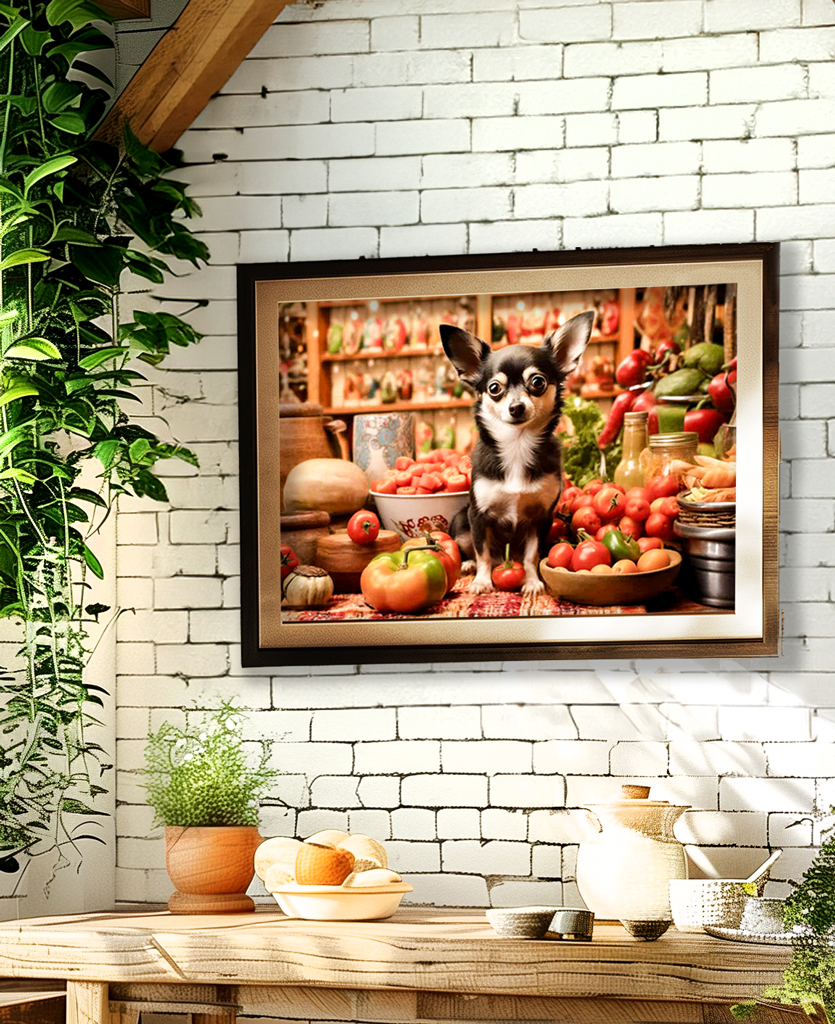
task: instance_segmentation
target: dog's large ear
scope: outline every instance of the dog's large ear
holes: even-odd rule
[[[587,311],[573,317],[557,330],[546,336],[542,343],[542,347],[549,351],[559,367],[561,373],[568,375],[576,368],[587,346],[592,330],[595,315],[593,311]]]
[[[455,326],[442,323],[439,327],[440,335],[445,352],[457,371],[463,383],[473,388],[479,373],[481,364],[489,355],[491,351],[490,346],[474,335]]]

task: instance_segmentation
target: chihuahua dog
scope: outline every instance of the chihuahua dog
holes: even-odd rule
[[[445,324],[439,325],[443,347],[465,387],[477,397],[474,413],[479,435],[473,454],[469,505],[454,517],[450,530],[466,558],[475,560],[476,576],[469,590],[479,594],[492,589],[492,567],[504,558],[507,544],[526,568],[522,592],[533,596],[545,589],[538,573],[539,557],[545,553],[555,507],[562,489],[562,450],[554,431],[561,412],[563,379],[577,366],[590,337],[595,314],[589,311],[578,315],[544,338],[541,346],[512,345],[494,352],[486,342],[459,328]]]

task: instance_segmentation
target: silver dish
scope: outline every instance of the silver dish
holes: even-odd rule
[[[707,934],[724,939],[750,943],[758,943],[776,945],[791,945],[793,941],[799,937],[799,933],[795,932],[766,933],[760,932],[753,932],[736,928],[729,928],[705,924],[703,929]]]

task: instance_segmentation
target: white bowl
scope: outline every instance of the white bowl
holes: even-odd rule
[[[394,530],[407,537],[421,537],[428,531],[437,530],[449,533],[449,527],[455,514],[469,503],[469,492],[453,492],[419,495],[389,495],[371,491],[385,528],[390,530]]]
[[[371,887],[357,887],[301,885],[288,882],[271,892],[280,908],[287,916],[309,920],[340,921],[374,920],[391,917],[399,906],[404,894],[413,891],[413,887],[404,881]]]

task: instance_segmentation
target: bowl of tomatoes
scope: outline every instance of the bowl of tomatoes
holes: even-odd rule
[[[644,604],[658,596],[672,585],[681,568],[682,558],[681,553],[672,548],[653,548],[643,553],[631,570],[623,565],[628,559],[606,564],[605,560],[595,563],[593,554],[588,558],[574,559],[574,564],[582,567],[573,570],[570,564],[549,564],[550,553],[540,564],[540,573],[549,594],[576,604],[599,606]],[[552,562],[566,560],[550,558]]]
[[[396,531],[404,537],[419,537],[432,530],[448,532],[455,514],[469,503],[471,462],[468,456],[450,449],[438,449],[419,454],[417,458],[399,457],[394,468],[387,471],[381,479],[372,482],[370,489],[385,529]]]

